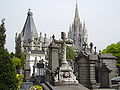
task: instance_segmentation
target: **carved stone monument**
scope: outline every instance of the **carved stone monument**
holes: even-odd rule
[[[78,90],[89,90],[89,89],[82,85],[78,83],[77,79],[76,81],[76,77],[73,73],[72,67],[69,64],[66,59],[66,48],[67,44],[71,44],[73,42],[71,41],[66,39],[66,35],[63,31],[61,34],[61,39],[59,40],[55,40],[54,36],[53,35],[53,40],[50,46],[49,47],[49,54],[50,52],[49,59],[49,64],[51,65],[48,65],[48,69],[46,73],[47,75],[46,77],[47,81],[44,85],[43,83],[42,85],[45,90],[75,90],[73,89]],[[60,52],[57,51],[60,50]]]
[[[61,45],[61,60],[60,65],[57,70],[58,70],[58,73],[55,75],[54,80],[55,80],[54,83],[56,85],[60,85],[65,84],[63,85],[68,84],[78,84],[78,80],[77,82],[76,77],[73,73],[73,71],[71,67],[66,60],[66,44],[72,44],[72,42],[71,41],[66,39],[66,35],[65,32],[62,32],[61,35],[61,39],[59,40],[57,40],[54,42]]]
[[[33,84],[34,83],[30,82],[30,68],[28,64],[30,63],[26,63],[25,67],[24,76],[24,81],[21,86],[21,89],[25,90],[29,90],[30,88]]]

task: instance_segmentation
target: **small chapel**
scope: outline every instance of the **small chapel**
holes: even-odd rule
[[[25,53],[26,55],[26,63],[25,68],[29,68],[30,70],[30,76],[33,76],[31,75],[36,73],[37,75],[37,70],[35,70],[35,72],[33,72],[34,70],[33,66],[35,66],[35,64],[36,64],[41,60],[45,61],[43,62],[48,62],[46,61],[47,57],[47,48],[51,42],[52,39],[51,38],[47,38],[46,33],[45,33],[43,37],[41,31],[38,35],[37,29],[36,31],[36,26],[35,26],[33,18],[33,14],[29,8],[27,15],[27,18],[22,31],[20,32],[22,33],[16,34],[15,41],[17,46],[18,44],[21,45],[21,51]]]

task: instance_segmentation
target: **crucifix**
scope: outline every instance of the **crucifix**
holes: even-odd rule
[[[84,46],[83,51],[84,49],[84,52],[87,47],[87,45],[85,41],[83,45]]]
[[[61,44],[61,64],[66,64],[67,63],[66,58],[66,45],[68,44],[72,44],[73,42],[69,40],[66,39],[66,33],[65,32],[61,32],[61,39],[59,40],[55,40],[55,43],[60,44]]]

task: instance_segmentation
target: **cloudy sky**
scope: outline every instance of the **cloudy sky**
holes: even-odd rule
[[[38,32],[47,33],[48,38],[49,37],[53,35],[51,34],[55,34],[56,38],[60,39],[60,32],[63,31],[67,33],[68,31],[69,26],[73,21],[75,10],[75,8],[76,0],[0,0],[0,19],[4,18],[7,20],[5,21],[6,25],[7,33],[6,31],[7,37],[7,39],[6,46],[10,52],[14,51],[15,43],[15,32],[20,33],[24,25],[27,15],[28,10],[29,8],[32,10],[33,14],[34,21]],[[98,50],[103,50],[108,45],[112,43],[116,43],[116,42],[120,41],[120,0],[77,0],[79,10],[79,14],[81,19],[81,22],[86,21],[86,27],[88,31],[89,42],[93,42],[95,46],[96,46]]]

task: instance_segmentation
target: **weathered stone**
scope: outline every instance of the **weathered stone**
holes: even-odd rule
[[[66,44],[70,44],[73,43],[69,40],[66,40],[66,35],[63,31],[61,34],[61,40],[57,41],[54,41],[58,44],[61,44],[61,58],[60,67],[58,68],[58,72],[55,76],[54,78],[55,82],[54,80],[54,85],[65,85],[74,84],[78,84],[78,80],[77,82],[76,77],[73,73],[73,71],[71,67],[68,63],[66,59]]]
[[[101,82],[100,87],[103,88],[109,88],[110,87],[109,82],[109,73],[112,71],[109,70],[105,64],[106,63],[103,63],[101,68],[100,69],[100,84]]]
[[[109,73],[109,84],[111,87],[112,83],[111,85],[111,79],[115,77],[117,77],[117,73],[116,62],[116,57],[111,54],[101,54],[99,55],[100,59],[101,62],[106,64],[108,69],[112,71]]]
[[[91,54],[90,56],[89,54],[90,66],[90,77],[91,87],[92,89],[96,89],[100,87],[100,84],[96,82],[95,75],[95,64],[97,60],[98,62],[98,55],[95,55]]]
[[[53,40],[49,47],[49,58],[48,69],[52,70],[53,72],[59,65],[58,55],[58,51],[59,49],[57,43],[56,45],[54,41]]]
[[[88,43],[88,37],[87,30],[85,24],[85,20],[83,24],[81,23],[79,15],[78,8],[77,4],[76,3],[75,15],[74,20],[72,25],[70,25],[68,35],[68,39],[72,39],[73,41],[73,46],[74,50],[80,51],[78,50],[83,50],[84,47],[83,46],[84,43],[88,44],[86,43]],[[86,48],[87,46],[86,44]]]
[[[34,86],[33,85],[33,83],[31,82],[23,82],[21,86],[20,90],[30,90],[30,87]]]

